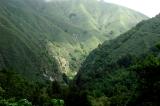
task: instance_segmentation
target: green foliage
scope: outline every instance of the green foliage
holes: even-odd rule
[[[52,99],[51,102],[52,105],[55,106],[64,106],[64,101],[59,99]]]
[[[121,62],[117,62],[117,63],[121,63],[117,70],[113,68],[112,72],[106,73],[101,73],[101,77],[95,78],[97,79],[92,79],[84,86],[82,86],[86,88],[77,88],[79,87],[75,88],[80,90],[76,92],[83,92],[84,89],[89,91],[87,94],[89,98],[85,99],[88,100],[91,104],[87,106],[125,106],[149,106],[147,105],[155,106],[159,106],[160,90],[160,76],[159,78],[160,73],[159,68],[160,70],[160,58],[156,56],[160,54],[159,53],[155,55],[154,53],[149,53],[149,54],[139,58],[135,58],[129,61],[135,61],[130,64],[130,65],[123,67],[122,66]],[[128,60],[128,56],[124,57],[125,61],[127,57],[127,61]],[[122,61],[122,59],[119,60]]]
[[[48,95],[49,93],[51,97],[54,98],[56,97],[61,98],[62,93],[62,89],[60,85],[57,81],[53,81],[51,85],[48,90]]]
[[[12,71],[11,71],[4,70],[0,71],[0,84],[2,89],[3,87],[3,95],[8,98],[12,97],[16,96],[14,97],[21,99],[19,98],[28,97],[30,95],[31,95],[33,89],[31,88],[32,84],[28,83],[25,79],[21,78],[20,75],[17,74]]]
[[[160,50],[159,52],[160,31],[159,33],[160,25],[160,17],[156,17],[149,20],[140,23],[135,27],[117,38],[108,42],[107,41],[91,52],[82,65],[78,74],[75,79],[75,83],[74,83],[79,91],[87,90],[89,91],[88,95],[92,97],[93,101],[101,97],[106,97],[110,106],[158,106],[160,105],[158,101],[159,95],[159,83],[160,79],[159,75],[160,61],[159,56]]]
[[[96,98],[89,96],[89,100],[91,101],[91,105],[94,106],[110,106],[110,102],[108,98],[104,96],[97,98]]]
[[[139,79],[139,94],[137,98],[135,103],[132,104],[134,105],[141,104],[139,105],[143,106],[149,105],[156,106],[160,105],[159,101],[160,95],[159,96],[160,92],[160,76],[159,78],[160,70],[159,72],[160,66],[160,58],[157,57],[153,55],[151,55],[149,56],[143,60],[137,65],[132,68],[130,68],[134,71],[136,71]]]
[[[22,99],[18,101],[18,105],[23,106],[32,106],[31,102],[29,102],[29,101],[25,99]]]
[[[0,85],[0,98],[5,92],[5,91]]]
[[[27,101],[29,100],[23,99],[19,100],[18,102],[9,100],[7,100],[3,99],[5,100],[0,100],[0,105],[3,106],[32,106],[31,102]]]
[[[48,106],[52,105],[55,106],[51,101],[53,100],[57,100],[58,104],[56,106],[64,106],[64,101],[62,100],[66,97],[67,91],[68,88],[66,86],[62,86],[57,82],[56,81],[51,83],[52,84],[45,84],[31,82],[22,77],[21,75],[13,72],[14,71],[9,71],[4,69],[0,71],[0,106],[33,106],[32,105],[45,106],[43,105]],[[53,98],[60,98],[58,99],[51,99]],[[22,98],[27,98],[25,99]]]
[[[67,106],[91,106],[91,103],[88,96],[88,92],[86,91],[76,91],[78,90],[74,87],[71,87],[69,92],[65,99],[66,105]]]

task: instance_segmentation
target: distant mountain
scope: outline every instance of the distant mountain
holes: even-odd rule
[[[144,15],[124,7],[119,6],[103,2],[99,2],[95,0],[72,0],[58,1],[46,2],[43,0],[1,0],[0,7],[0,69],[7,68],[15,70],[28,78],[33,80],[40,81],[44,79],[57,80],[62,82],[65,73],[68,77],[73,77],[80,66],[81,63],[89,52],[95,48],[104,41],[112,39],[116,37],[120,34],[128,30],[142,20],[147,19]]]
[[[145,106],[148,104],[158,106],[157,98],[159,97],[157,93],[152,93],[155,92],[159,92],[159,84],[156,82],[160,81],[159,76],[159,70],[160,62],[159,58],[160,50],[159,52],[160,36],[160,17],[158,14],[156,17],[145,21],[143,21],[138,24],[133,28],[127,32],[121,35],[117,38],[113,40],[105,42],[97,48],[91,52],[82,65],[78,74],[75,79],[75,83],[80,90],[84,91],[88,90],[92,96],[93,97],[89,99],[96,101],[104,102],[103,100],[105,100],[112,105],[115,106],[115,105],[122,106],[126,105],[131,106],[131,102],[136,103],[136,102],[140,105],[132,105],[135,106]],[[152,92],[151,88],[154,87],[155,91]],[[140,98],[138,102],[135,98]],[[98,106],[97,104],[93,106]],[[109,106],[111,105],[106,105]]]

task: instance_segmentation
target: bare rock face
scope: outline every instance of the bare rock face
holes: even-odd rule
[[[65,58],[57,56],[56,58],[60,66],[61,70],[61,72],[66,74],[66,76],[69,72],[69,63]]]
[[[74,72],[71,71],[69,65],[69,61],[67,61],[67,59],[63,57],[59,56],[56,56],[55,59],[56,59],[61,73],[67,75],[65,76],[69,76],[67,77],[72,79],[77,73],[76,71]]]

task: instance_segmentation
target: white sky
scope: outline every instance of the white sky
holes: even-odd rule
[[[154,17],[156,15],[160,13],[160,0],[103,0],[107,2],[116,4],[124,6],[129,8],[140,12],[150,17]],[[51,0],[44,0],[48,2],[51,1],[53,0]],[[61,0],[57,0],[59,1]],[[99,1],[101,0],[97,0]]]
[[[120,5],[127,7],[140,12],[150,17],[154,17],[156,15],[160,13],[160,0],[104,0],[104,1]]]

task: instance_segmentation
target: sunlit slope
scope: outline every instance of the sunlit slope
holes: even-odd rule
[[[74,0],[46,2],[42,0],[1,0],[0,7],[0,59],[0,68],[11,68],[23,74],[28,77],[35,79],[41,79],[43,78],[53,80],[63,80],[62,73],[64,73],[70,76],[74,76],[79,67],[81,63],[88,53],[95,48],[101,43],[106,40],[115,38],[117,36],[121,33],[126,31],[140,21],[148,18],[141,14],[126,8],[115,5],[102,2],[98,2],[94,0]]]

